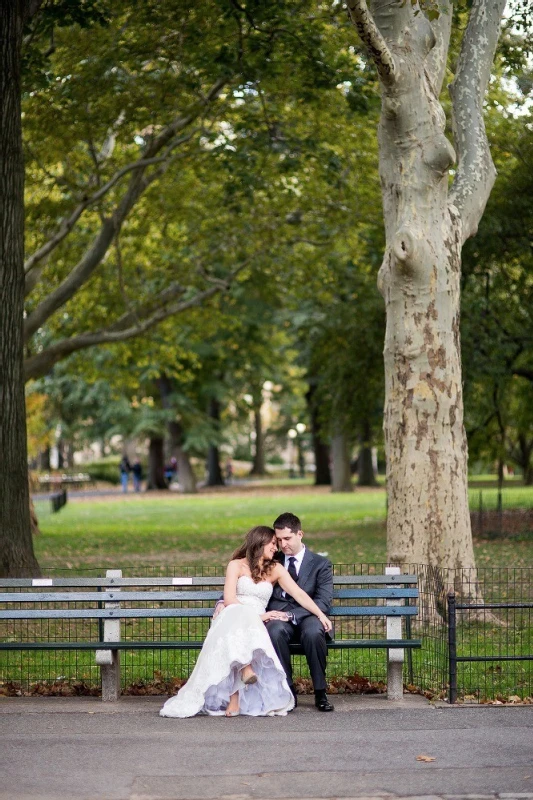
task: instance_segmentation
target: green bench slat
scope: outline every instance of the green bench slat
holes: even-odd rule
[[[365,599],[370,598],[397,599],[418,598],[419,594],[418,589],[410,588],[382,588],[380,589],[334,589],[333,595],[334,599]]]
[[[0,593],[0,603],[43,603],[66,602],[113,602],[122,601],[126,602],[139,601],[153,602],[174,601],[217,601],[221,595],[217,590],[205,591],[189,591],[158,592],[154,591],[130,592],[119,591],[111,592],[46,592],[24,593],[20,592]],[[342,589],[334,590],[334,599],[368,599],[372,598],[393,599],[418,598],[418,590],[410,588],[405,589],[401,588],[388,589]]]
[[[177,618],[212,617],[214,608],[168,608],[126,609],[117,607],[112,609],[62,609],[0,610],[0,619],[12,620],[19,619],[110,619],[133,618]],[[346,606],[333,606],[328,616],[416,616],[418,609],[414,606],[360,606],[356,607]]]
[[[419,609],[415,606],[359,606],[355,607],[349,606],[333,606],[327,616],[416,616]]]
[[[124,640],[117,642],[78,642],[74,641],[62,642],[8,642],[0,643],[0,650],[20,651],[59,650],[124,650],[201,649],[204,641],[133,641],[129,642]],[[328,649],[348,649],[387,648],[391,649],[416,648],[421,647],[421,640],[411,639],[407,640],[365,639],[355,639],[346,640],[340,639],[327,643]],[[291,652],[304,655],[300,645],[290,645]]]
[[[333,581],[334,585],[349,585],[353,584],[364,585],[371,585],[418,584],[418,577],[415,575],[400,574],[398,575],[380,575],[358,576],[333,576]]]
[[[79,577],[75,578],[63,578],[59,577],[39,579],[24,578],[14,579],[0,579],[0,588],[36,588],[48,586],[69,588],[112,587],[133,587],[198,586],[224,586],[224,577],[218,577],[134,578]],[[353,585],[389,585],[418,584],[418,579],[416,575],[401,575],[392,575],[334,576],[333,583],[338,586]]]
[[[177,591],[173,592],[155,592],[150,591],[136,592],[125,592],[121,591],[107,592],[68,592],[0,593],[0,603],[35,603],[40,602],[47,603],[70,602],[98,602],[139,601],[152,602],[175,601],[215,601],[220,598],[221,594],[219,590],[208,591],[186,592]]]
[[[421,640],[415,639],[388,640],[386,639],[339,639],[331,642],[327,643],[328,649],[348,649],[387,648],[392,649],[415,648],[420,648],[422,644]],[[291,651],[303,655],[304,652],[300,645],[290,645]]]
[[[214,608],[191,608],[123,609],[118,607],[111,609],[64,609],[60,610],[54,609],[8,610],[0,610],[0,619],[90,619],[153,618],[177,618],[212,617]]]

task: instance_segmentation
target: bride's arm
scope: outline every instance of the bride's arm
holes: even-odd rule
[[[240,566],[237,560],[231,560],[227,566],[226,573],[223,598],[225,606],[238,603],[237,596],[237,583],[239,576]]]
[[[324,613],[311,598],[308,594],[301,589],[291,577],[286,569],[281,564],[277,564],[272,573],[272,577],[276,579],[284,591],[292,596],[297,603],[310,612],[318,617],[326,632],[332,631],[332,623]]]

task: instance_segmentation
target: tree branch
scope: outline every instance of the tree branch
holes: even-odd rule
[[[431,22],[431,26],[435,35],[435,44],[428,55],[426,60],[427,72],[437,98],[440,94],[446,71],[447,60],[453,17],[453,5],[451,0],[440,0],[439,5],[439,16],[437,20]]]
[[[47,374],[54,364],[74,352],[97,345],[118,343],[135,337],[154,327],[163,320],[192,308],[200,305],[217,293],[228,289],[234,279],[250,261],[251,256],[230,273],[223,284],[213,285],[190,298],[169,302],[178,295],[182,295],[188,289],[175,283],[161,292],[157,299],[159,307],[154,310],[154,303],[137,310],[127,312],[114,322],[105,328],[95,332],[90,332],[60,341],[25,360],[25,380],[37,379]]]
[[[110,217],[104,219],[101,227],[90,246],[82,258],[57,288],[41,302],[25,321],[24,334],[26,342],[43,324],[46,320],[69,300],[89,278],[105,256],[113,240],[120,230],[123,223],[132,208],[148,186],[168,168],[168,162],[163,158],[161,167],[151,175],[144,176],[147,166],[134,168],[127,190]],[[187,115],[174,120],[156,137],[146,145],[143,155],[143,160],[151,162],[167,146],[166,155],[192,137],[196,131],[174,140],[177,134],[198,118],[208,104],[216,98],[229,79],[225,78],[217,81],[210,89],[206,96],[196,103]]]
[[[474,0],[467,27],[462,42],[456,77],[450,88],[453,110],[453,124],[455,145],[458,156],[458,165],[455,179],[450,194],[450,203],[457,207],[462,221],[462,242],[475,234],[496,177],[496,172],[490,152],[483,117],[483,103],[499,35],[501,17],[507,0]]]
[[[394,59],[366,4],[365,0],[346,0],[349,15],[357,30],[361,39],[369,51],[378,71],[379,77],[384,84],[388,85],[393,83],[395,75],[395,66]]]
[[[168,160],[170,154],[176,147],[189,141],[199,130],[195,129],[192,133],[177,140],[168,147],[162,156],[151,158],[142,158],[119,169],[108,181],[89,197],[85,197],[74,210],[70,216],[62,219],[56,232],[37,250],[25,261],[24,270],[27,277],[33,268],[56,248],[70,232],[85,210],[99,201],[127,174],[136,170],[144,170],[154,164],[160,164]],[[32,290],[36,282],[26,279],[26,296]]]

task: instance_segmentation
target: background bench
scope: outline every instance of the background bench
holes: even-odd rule
[[[120,651],[139,649],[200,649],[203,641],[195,630],[183,638],[164,641],[150,639],[124,640],[121,634],[121,621],[131,619],[155,619],[160,618],[189,620],[210,618],[224,582],[224,577],[203,577],[123,578],[121,570],[108,570],[105,578],[78,577],[74,578],[0,579],[0,620],[8,621],[21,620],[96,620],[98,624],[98,638],[79,637],[65,641],[39,641],[36,636],[32,639],[30,626],[15,642],[12,635],[0,643],[0,650],[96,650],[96,663],[101,667],[103,701],[116,701],[120,694]],[[389,699],[398,700],[403,696],[403,666],[405,649],[421,647],[421,641],[410,637],[410,620],[418,614],[418,600],[417,576],[402,575],[398,567],[389,567],[384,575],[334,576],[334,602],[330,615],[334,623],[336,619],[369,617],[385,621],[383,638],[348,638],[344,635],[327,644],[329,649],[382,648],[387,650],[387,694]],[[298,645],[292,645],[291,650],[296,655],[303,652]],[[405,619],[406,636],[402,632]]]

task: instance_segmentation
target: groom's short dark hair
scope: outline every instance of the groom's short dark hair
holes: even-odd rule
[[[289,512],[284,512],[276,518],[273,524],[273,528],[278,530],[282,530],[285,528],[289,528],[293,533],[297,533],[298,531],[302,530],[301,526],[301,522],[299,518],[295,515]]]

